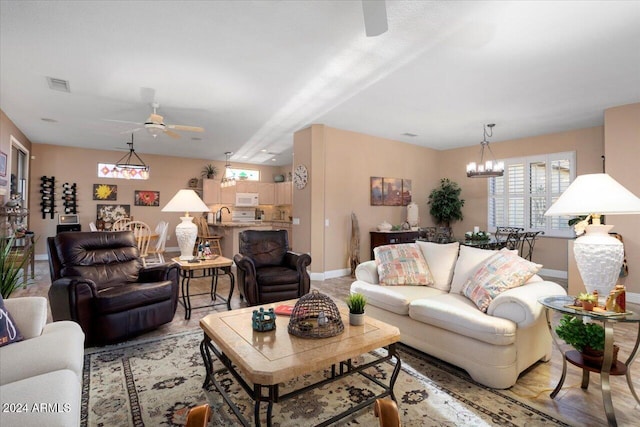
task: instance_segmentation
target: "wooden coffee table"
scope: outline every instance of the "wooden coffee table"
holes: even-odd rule
[[[204,334],[200,347],[206,370],[206,377],[203,387],[213,384],[244,426],[250,426],[249,422],[214,377],[216,373],[228,370],[254,401],[254,425],[260,426],[260,406],[262,402],[267,402],[266,423],[270,426],[274,404],[355,373],[363,375],[383,388],[383,392],[323,422],[318,426],[326,426],[359,410],[374,403],[377,398],[388,396],[395,400],[393,388],[402,365],[394,345],[401,339],[398,328],[368,317],[363,326],[350,326],[348,322],[348,312],[346,308],[340,309],[345,331],[337,336],[326,338],[301,338],[288,333],[289,316],[276,316],[276,329],[268,332],[255,332],[252,328],[252,314],[256,307],[210,314],[199,321]],[[279,384],[299,376],[328,368],[332,369],[330,377],[312,385],[280,395]],[[387,385],[363,371],[392,358],[395,358],[395,367]],[[381,347],[387,347],[387,355],[358,366],[352,364],[351,359]],[[266,309],[282,304],[295,305],[296,299],[262,306]],[[224,365],[214,371],[214,362]]]
[[[193,262],[182,260],[178,257],[172,259],[172,261],[177,263],[180,267],[182,299],[180,301],[185,308],[185,319],[190,319],[192,310],[226,304],[228,310],[231,310],[231,299],[233,294],[235,279],[231,269],[233,262],[232,260],[221,256],[216,256],[212,259],[206,259]],[[209,293],[213,302],[211,304],[194,307],[191,304],[191,296],[206,295],[207,293],[190,294],[190,278],[197,278],[208,277],[211,276],[211,289]],[[229,277],[230,283],[229,295],[225,298],[217,293],[218,274],[221,271]],[[197,272],[200,272],[198,276],[193,275]]]

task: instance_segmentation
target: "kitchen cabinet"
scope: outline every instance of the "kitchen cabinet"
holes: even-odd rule
[[[275,205],[292,205],[292,182],[282,182],[275,184]]]
[[[271,205],[275,204],[275,184],[266,182],[259,182],[258,187],[259,201],[260,205]]]
[[[257,181],[237,180],[239,181],[236,181],[235,189],[236,193],[258,193],[259,191],[258,186],[259,182]]]
[[[374,248],[379,246],[392,244],[411,243],[415,242],[419,236],[419,231],[392,231],[388,232],[370,231],[371,260],[375,259],[374,254]]]
[[[202,196],[204,203],[208,205],[217,204],[221,204],[221,192],[220,181],[211,179],[203,179],[203,196]]]
[[[224,205],[229,205],[233,206],[235,204],[235,200],[236,190],[235,186],[231,186],[229,187],[224,187],[220,189],[220,203]]]

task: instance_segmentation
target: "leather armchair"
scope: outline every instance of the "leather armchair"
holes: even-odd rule
[[[178,302],[178,266],[174,263],[143,267],[134,235],[131,231],[116,232],[66,232],[47,239],[47,245],[52,286],[49,291],[49,300],[54,321],[73,320],[80,325],[86,336],[85,345],[102,345],[121,341],[172,321]]]
[[[307,254],[299,254],[289,251],[288,234],[286,230],[247,230],[239,233],[239,253],[233,257],[237,267],[238,282],[240,291],[250,306],[275,302],[290,299],[298,298],[308,293],[310,288],[310,278],[306,268],[311,264],[311,257]]]

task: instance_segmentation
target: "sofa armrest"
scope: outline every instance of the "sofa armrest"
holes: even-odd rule
[[[21,297],[17,298],[11,298],[4,300],[5,307],[13,319],[17,328],[25,339],[33,338],[41,335],[47,320],[47,300],[43,297]]]
[[[554,282],[546,281],[540,281],[531,283],[515,288],[510,289],[502,293],[495,298],[488,307],[487,314],[492,316],[504,318],[515,322],[519,328],[525,328],[531,326],[541,317],[544,308],[538,301],[539,298],[553,295],[566,295],[566,290]]]
[[[379,278],[376,264],[374,260],[370,260],[359,264],[356,268],[355,273],[356,279],[362,281],[372,284],[379,284]]]

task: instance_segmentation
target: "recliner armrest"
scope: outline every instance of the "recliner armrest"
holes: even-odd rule
[[[253,277],[255,277],[255,264],[252,258],[248,256],[241,254],[236,254],[234,257],[234,261],[237,267],[243,270],[246,275]]]
[[[49,290],[48,295],[54,321],[65,320],[73,320],[83,325],[83,318],[88,323],[90,316],[87,315],[90,311],[91,300],[98,295],[97,285],[91,280],[83,278],[79,276],[69,276],[54,281]]]
[[[178,275],[179,264],[173,262],[171,263],[161,264],[144,267],[139,270],[139,282],[156,282],[168,280],[172,280],[172,274]]]
[[[289,250],[285,255],[283,261],[284,265],[296,270],[300,271],[305,271],[307,266],[311,265],[311,258],[309,254],[305,253],[296,253]]]
[[[529,327],[539,319],[543,312],[544,307],[538,302],[538,298],[554,295],[566,295],[566,291],[559,285],[553,282],[547,281],[539,281],[510,289],[500,294],[492,301],[487,310],[487,314],[492,316],[504,318],[515,322],[519,328]]]

